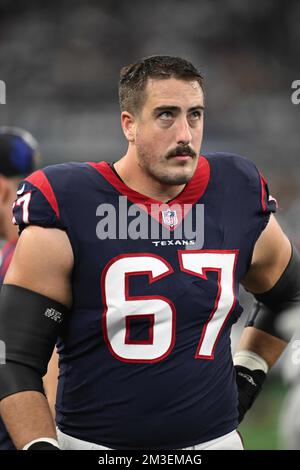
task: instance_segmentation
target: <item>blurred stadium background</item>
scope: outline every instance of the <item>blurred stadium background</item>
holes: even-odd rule
[[[0,105],[0,125],[18,126],[30,130],[41,144],[44,165],[67,161],[116,160],[122,155],[126,146],[120,130],[117,88],[119,70],[124,65],[146,55],[159,54],[181,55],[189,59],[201,69],[206,79],[206,126],[203,151],[224,151],[240,153],[252,159],[270,182],[272,194],[280,201],[278,216],[286,231],[296,243],[300,245],[300,194],[299,135],[300,107],[291,103],[292,81],[300,78],[299,62],[300,52],[300,3],[293,0],[286,2],[279,0],[214,0],[126,0],[53,0],[49,2],[34,0],[0,0],[0,80],[5,81],[7,89],[6,105]],[[293,381],[291,360],[288,355],[274,370],[258,402],[241,427],[247,449],[283,449],[285,445],[278,430],[278,416],[287,388],[287,381]],[[245,304],[248,309],[252,301],[245,296]],[[300,368],[295,373],[299,383]],[[233,342],[238,334],[238,327],[235,332]]]

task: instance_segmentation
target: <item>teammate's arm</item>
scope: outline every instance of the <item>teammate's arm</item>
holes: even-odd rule
[[[294,274],[299,268],[299,264],[295,259],[290,242],[272,215],[266,228],[262,233],[255,246],[250,268],[242,283],[246,289],[253,293],[258,301],[255,312],[242,334],[234,359],[236,371],[239,396],[239,420],[241,421],[245,413],[249,409],[260,390],[269,368],[277,361],[287,344],[285,339],[276,334],[274,326],[276,319],[276,314],[282,314],[286,308],[298,301],[299,293],[299,282]]]
[[[73,252],[68,238],[65,232],[57,229],[30,226],[22,232],[4,282],[4,288],[6,284],[28,289],[32,294],[37,293],[59,303],[63,306],[70,307],[72,299],[70,278],[73,266]],[[11,394],[2,399],[0,406],[1,415],[10,434],[17,448],[21,449],[31,441],[41,438],[56,438],[56,432],[50,409],[45,396],[40,391],[28,390]],[[12,310],[9,315],[15,315]],[[53,344],[50,354],[53,349]]]

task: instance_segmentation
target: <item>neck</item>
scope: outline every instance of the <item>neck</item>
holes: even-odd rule
[[[186,184],[176,185],[163,184],[155,180],[143,170],[137,162],[135,158],[127,154],[113,165],[114,167],[120,177],[128,187],[144,195],[151,198],[165,203],[174,198],[182,192]]]

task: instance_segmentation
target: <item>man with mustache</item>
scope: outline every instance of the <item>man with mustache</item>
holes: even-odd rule
[[[275,201],[269,197],[266,183],[252,163],[241,157],[229,154],[200,155],[203,130],[204,108],[203,77],[191,63],[178,57],[152,56],[122,69],[119,89],[122,128],[128,143],[127,154],[113,165],[106,162],[56,165],[35,173],[24,181],[24,190],[15,203],[14,216],[22,233],[2,292],[0,324],[5,332],[7,347],[7,366],[0,372],[1,412],[18,449],[243,449],[236,427],[260,389],[268,371],[287,343],[269,333],[268,327],[256,328],[254,319],[246,331],[233,365],[230,346],[230,329],[242,312],[238,299],[238,287],[241,283],[265,304],[291,302],[297,298],[299,286],[289,267],[298,270],[299,262],[292,252],[291,245],[271,213],[276,210]],[[119,198],[125,196],[132,214],[139,210],[149,214],[149,238],[115,236],[99,239],[96,234],[98,208],[105,203],[107,210],[118,207]],[[57,337],[59,337],[60,369],[57,405],[57,433],[53,426],[48,406],[42,393],[41,379]],[[175,239],[179,228],[188,216],[193,218],[199,205],[204,207],[203,223],[204,239],[202,246],[185,245],[188,240],[178,240],[182,245],[152,244],[153,232],[158,239]],[[22,356],[16,350],[16,336],[13,325],[16,321],[23,332]],[[122,214],[118,214],[118,225],[112,233],[121,233]],[[27,314],[19,315],[16,299],[23,304]],[[151,210],[153,204],[162,206],[154,217]],[[282,278],[286,285],[282,293]]]

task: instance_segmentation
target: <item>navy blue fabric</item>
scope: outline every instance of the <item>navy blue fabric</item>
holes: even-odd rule
[[[237,428],[237,393],[230,344],[230,329],[240,316],[242,309],[238,301],[239,283],[249,268],[255,243],[267,223],[273,207],[268,201],[267,186],[262,193],[260,176],[254,164],[242,157],[228,154],[214,154],[206,156],[210,169],[209,183],[198,203],[204,204],[204,243],[202,250],[226,251],[237,250],[237,259],[233,287],[237,299],[216,343],[214,357],[209,360],[195,357],[203,328],[213,310],[218,293],[218,272],[206,271],[207,280],[183,271],[179,266],[178,253],[184,246],[156,246],[149,240],[98,240],[95,228],[99,220],[95,212],[100,203],[112,203],[118,213],[120,192],[94,168],[86,164],[73,163],[52,166],[43,170],[56,196],[60,213],[58,218],[39,190],[26,181],[26,191],[32,190],[29,212],[29,223],[52,227],[56,225],[67,232],[74,252],[75,264],[72,277],[73,307],[59,342],[60,374],[57,401],[57,424],[62,431],[77,438],[118,449],[164,449],[181,448],[214,439]],[[161,361],[133,363],[121,361],[111,353],[104,336],[103,321],[104,301],[100,283],[102,274],[114,257],[146,253],[165,259],[174,271],[151,284],[147,275],[129,276],[128,287],[130,296],[150,296],[170,299],[176,310],[176,337],[172,350]],[[147,319],[134,325],[130,333],[130,340],[146,340],[149,323]],[[22,208],[17,206],[13,213],[23,230]],[[262,205],[262,195],[266,199]]]

